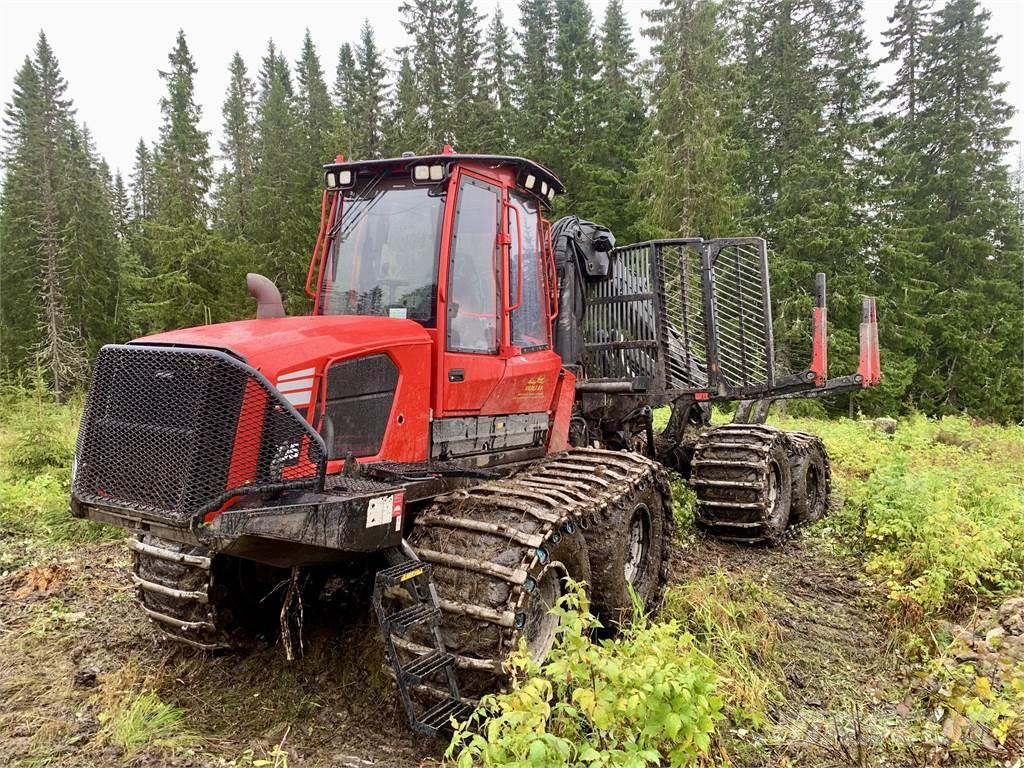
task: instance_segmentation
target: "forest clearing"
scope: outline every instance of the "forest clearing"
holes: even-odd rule
[[[1024,612],[1020,599],[1024,569],[1024,435],[1020,428],[977,425],[963,419],[909,417],[887,435],[870,420],[783,419],[785,426],[821,433],[832,457],[836,487],[836,510],[776,550],[717,542],[695,533],[684,496],[676,511],[678,526],[668,595],[659,622],[677,621],[712,672],[722,706],[704,762],[739,766],[1013,766],[1024,750]],[[330,600],[309,610],[303,658],[288,663],[279,644],[265,644],[245,656],[212,655],[166,642],[139,611],[126,574],[129,550],[116,531],[69,518],[66,507],[78,409],[23,395],[6,400],[0,506],[0,750],[14,766],[103,764],[197,766],[415,766],[443,759],[444,743],[411,735],[381,665],[384,659],[368,602],[345,611]]]
[[[114,26],[96,4],[5,3],[0,215],[0,759],[2,767],[430,768],[1024,768],[1024,195],[1019,48],[999,33],[1024,24],[1024,9],[996,0],[358,0],[341,3],[122,3]]]

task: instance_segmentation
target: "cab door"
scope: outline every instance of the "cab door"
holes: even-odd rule
[[[508,188],[505,209],[506,254],[504,273],[507,288],[504,294],[503,314],[505,318],[503,345],[506,360],[502,376],[484,407],[484,414],[542,413],[550,411],[562,366],[561,358],[550,348],[550,308],[548,280],[552,270],[544,244],[540,205],[537,199]]]
[[[502,187],[500,181],[461,169],[453,181],[455,200],[447,252],[441,254],[447,261],[446,276],[442,278],[444,315],[443,337],[439,341],[444,350],[439,371],[442,415],[478,415],[483,411],[504,373],[505,361],[502,355],[502,283],[504,238],[500,237],[502,230]]]

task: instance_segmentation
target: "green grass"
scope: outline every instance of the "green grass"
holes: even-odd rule
[[[104,724],[105,732],[111,742],[129,756],[146,747],[153,746],[171,747],[185,744],[190,739],[185,727],[185,711],[179,708],[165,703],[152,691],[145,691],[137,695],[117,702],[112,709],[101,713],[100,719]]]
[[[911,621],[929,615],[963,615],[1002,596],[1020,591],[1024,585],[1024,428],[975,424],[964,418],[933,420],[918,416],[901,420],[894,435],[881,434],[870,420],[827,421],[783,418],[775,421],[780,427],[815,432],[826,441],[833,468],[834,491],[840,508],[824,525],[837,531],[845,548],[864,555],[866,572],[885,588],[893,607]]]
[[[74,519],[69,512],[70,483],[76,436],[81,413],[81,403],[54,404],[44,393],[10,390],[0,393],[0,407],[4,415],[0,425],[0,572],[22,566],[32,561],[42,548],[65,546],[122,537],[119,530]]]
[[[724,712],[734,727],[761,730],[769,726],[772,710],[784,700],[783,681],[784,652],[781,629],[771,610],[785,605],[785,598],[764,585],[756,583],[747,578],[733,578],[721,571],[715,572],[669,588],[659,620],[675,621],[694,637],[696,647],[713,660],[718,677],[719,692],[725,702]]]

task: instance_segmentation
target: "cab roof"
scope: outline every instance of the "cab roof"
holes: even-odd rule
[[[552,171],[540,164],[522,157],[478,154],[443,153],[441,154],[422,155],[331,163],[323,165],[325,172],[332,170],[352,170],[356,176],[362,173],[372,173],[390,168],[401,171],[418,164],[455,163],[482,163],[497,167],[504,166],[513,168],[518,178],[525,173],[531,173],[547,183],[558,194],[565,193],[565,187]]]

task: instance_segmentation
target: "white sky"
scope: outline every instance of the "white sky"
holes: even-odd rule
[[[9,101],[17,68],[32,49],[40,29],[44,29],[59,60],[81,121],[89,125],[100,153],[127,176],[138,139],[155,140],[159,122],[159,101],[164,87],[156,72],[165,66],[179,26],[184,29],[198,67],[197,94],[203,109],[203,127],[211,132],[211,148],[217,152],[222,103],[228,80],[228,62],[237,49],[254,76],[270,36],[291,60],[297,59],[305,27],[311,30],[330,86],[340,42],[355,42],[363,18],[368,18],[376,30],[378,43],[388,51],[407,42],[397,9],[401,0],[333,0],[329,2],[230,2],[223,0],[168,2],[137,0],[130,2],[60,2],[0,0],[3,43],[0,65],[0,100]],[[1024,3],[1019,0],[983,0],[992,13],[991,30],[1004,35],[999,44],[1004,80],[1010,84],[1005,96],[1016,109],[1013,138],[1024,139],[1024,51],[1014,39],[1024,28]],[[896,0],[866,0],[866,24],[874,45],[873,56],[881,57],[880,36]],[[658,6],[657,0],[625,0],[626,12],[638,39],[643,10]],[[518,0],[476,0],[480,12],[489,14],[500,4],[509,23],[518,19]],[[606,0],[590,0],[598,24],[603,15]],[[640,50],[646,54],[648,44],[641,39]]]

